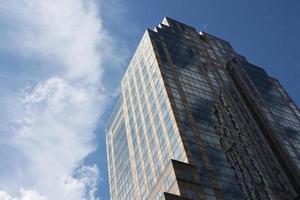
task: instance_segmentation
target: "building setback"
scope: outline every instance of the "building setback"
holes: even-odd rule
[[[197,32],[195,28],[165,17],[161,24],[153,29],[146,31],[132,59],[121,83],[121,93],[117,104],[107,125],[106,139],[110,194],[111,200],[140,200],[149,199],[153,200],[224,199],[292,200],[299,199],[300,187],[300,113],[298,108],[277,80],[271,77],[261,68],[247,62],[246,58],[236,53],[228,42],[204,32]]]

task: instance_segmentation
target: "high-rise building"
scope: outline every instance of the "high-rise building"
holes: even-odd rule
[[[153,200],[224,199],[290,200],[299,199],[300,187],[300,113],[298,108],[277,80],[271,77],[261,68],[247,62],[246,58],[236,53],[228,42],[204,32],[198,32],[194,28],[166,17],[160,25],[151,30],[146,31],[132,59],[121,83],[121,92],[118,102],[108,123],[106,136],[110,194],[111,200],[149,199]]]

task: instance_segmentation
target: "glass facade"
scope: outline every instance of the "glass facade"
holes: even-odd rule
[[[167,167],[170,163],[172,158],[187,163],[187,159],[171,107],[158,65],[148,33],[146,32],[129,66],[121,84],[122,92],[121,99],[122,97],[122,113],[124,116],[124,122],[123,133],[126,140],[126,144],[129,150],[129,155],[123,153],[124,159],[130,158],[133,189],[131,193],[126,193],[123,198],[111,198],[114,199],[146,199],[150,194],[151,190]],[[107,127],[107,138],[116,128],[111,125]],[[116,124],[115,120],[116,116],[113,115],[109,124]],[[108,150],[108,159],[115,153]],[[119,175],[110,173],[110,179]],[[118,162],[111,164],[116,166]],[[107,144],[109,150],[110,144]]]
[[[280,84],[276,79],[271,78],[267,75],[265,71],[258,67],[248,64],[244,64],[243,68],[246,72],[247,80],[248,80],[247,84],[251,87],[250,84],[253,85],[252,91],[255,93],[259,93],[260,98],[255,100],[260,103],[260,107],[265,118],[266,118],[284,149],[288,152],[288,154],[293,161],[296,165],[300,171],[300,130],[299,111],[296,106],[284,90]]]
[[[194,28],[166,17],[162,23],[153,30],[146,31],[131,61],[122,81],[120,98],[107,126],[107,152],[111,199],[232,199],[294,199],[298,196],[299,154],[299,110],[286,93],[278,81],[268,76],[262,69],[248,63],[246,59],[235,52],[228,42],[203,32],[198,33]],[[269,134],[274,134],[275,141],[283,149],[278,152],[275,144]],[[257,117],[259,111],[266,120]],[[253,92],[254,98],[249,97],[249,91]],[[260,105],[253,109],[253,103]],[[288,156],[287,161],[281,157]],[[268,124],[271,128],[266,131]]]

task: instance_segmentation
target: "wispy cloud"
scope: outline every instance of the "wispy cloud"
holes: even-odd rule
[[[19,83],[14,86],[7,84],[0,85],[0,94],[5,96],[0,102],[1,109],[0,118],[0,154],[1,158],[0,169],[0,200],[79,200],[83,199],[92,200],[98,199],[97,190],[98,169],[96,165],[90,166],[83,165],[84,158],[95,150],[95,135],[94,131],[97,125],[97,121],[102,112],[106,102],[106,96],[102,91],[101,75],[103,70],[101,63],[105,56],[111,52],[111,39],[103,30],[96,3],[91,0],[26,0],[10,1],[0,1],[0,24],[3,28],[0,33],[3,42],[0,48],[0,54],[4,53],[18,60],[14,63],[0,63],[3,78],[0,82]],[[21,76],[26,78],[18,80]]]

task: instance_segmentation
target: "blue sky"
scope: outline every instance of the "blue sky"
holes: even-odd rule
[[[297,104],[300,105],[300,38],[300,2],[295,0],[286,1],[280,0],[251,1],[191,0],[99,0],[95,1],[71,0],[63,1],[19,0],[13,2],[8,0],[0,3],[0,67],[0,110],[0,156],[5,159],[0,164],[0,197],[6,197],[10,200],[23,200],[26,196],[34,200],[55,199],[109,199],[108,190],[104,130],[105,124],[113,107],[121,78],[140,39],[146,28],[151,28],[160,23],[164,16],[168,16],[220,37],[230,42],[237,52],[247,57],[250,62],[262,67],[270,74],[280,81]]]

